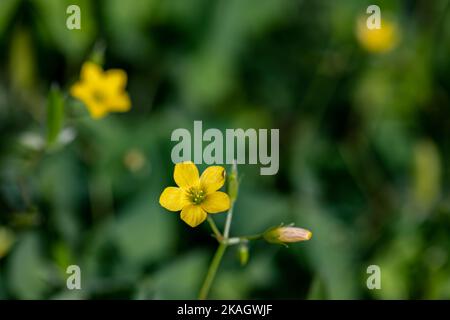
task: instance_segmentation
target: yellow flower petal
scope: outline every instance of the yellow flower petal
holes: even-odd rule
[[[195,227],[202,223],[207,218],[207,214],[200,206],[196,205],[188,205],[183,208],[181,212],[181,219],[186,222],[189,226],[194,227]]]
[[[89,84],[83,83],[78,82],[71,87],[70,92],[72,96],[78,99],[83,102],[86,106],[92,117],[97,119],[105,116],[108,110],[107,106],[104,105],[104,103],[100,102],[94,97],[93,92],[93,88]]]
[[[117,69],[112,69],[105,72],[105,78],[106,86],[107,84],[109,90],[116,91],[124,90],[126,86],[127,80],[127,75],[123,70]]]
[[[84,84],[79,82],[76,82],[70,89],[70,94],[74,97],[83,101],[89,97],[91,93],[90,88]]]
[[[103,72],[102,68],[98,65],[94,63],[90,62],[85,62],[82,67],[81,72],[81,79],[84,81],[91,83],[97,83],[103,80]]]
[[[200,178],[200,182],[203,189],[207,194],[211,193],[216,191],[222,187],[225,181],[225,170],[223,167],[219,166],[210,166],[203,172]]]
[[[166,187],[160,196],[159,201],[160,205],[168,210],[173,211],[178,211],[182,210],[183,207],[188,204],[184,191],[182,189],[175,187]]]
[[[198,185],[199,181],[199,173],[197,168],[193,162],[189,161],[179,163],[175,165],[174,174],[174,180],[178,186],[185,189]]]
[[[211,213],[216,213],[225,211],[229,209],[230,207],[230,200],[229,196],[225,193],[223,192],[217,191],[207,195],[205,199],[201,204],[201,206],[206,212]]]
[[[108,112],[105,109],[96,107],[90,107],[88,109],[92,117],[92,118],[97,119],[104,118],[102,117],[106,116]]]
[[[131,102],[129,97],[128,94],[124,93],[125,94],[115,95],[114,94],[111,104],[111,108],[110,106],[111,111],[117,111],[124,112],[129,110],[131,106]]]
[[[91,97],[82,100],[83,102],[86,106],[92,118],[97,119],[104,117],[107,113],[109,111],[105,107],[103,103],[100,103]]]
[[[90,113],[93,118],[100,118],[111,112],[123,112],[128,111],[131,107],[131,101],[125,89],[127,78],[127,74],[123,70],[117,69],[112,69],[104,72],[100,66],[91,62],[87,62],[83,64],[81,71],[80,81],[75,84],[71,87],[71,94],[76,98],[84,102]]]

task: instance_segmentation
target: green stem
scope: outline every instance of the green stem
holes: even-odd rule
[[[209,216],[208,216],[207,220],[215,236],[219,242],[222,241],[223,237],[216,225],[213,219]]]
[[[263,237],[263,235],[262,234],[258,234],[256,235],[244,236],[228,238],[229,239],[224,239],[223,242],[225,242],[228,246],[235,245],[253,240],[257,240]]]
[[[227,246],[227,240],[228,240],[231,221],[234,203],[232,201],[229,211],[228,210],[223,237],[218,231],[213,220],[208,217],[208,221],[210,224],[215,234],[217,232],[213,229],[216,229],[220,236],[219,241],[219,246],[211,263],[209,267],[208,272],[205,279],[199,294],[199,299],[204,300],[207,298],[211,285],[215,277],[218,268],[222,259],[224,253]]]
[[[205,279],[201,289],[200,291],[199,298],[201,300],[205,300],[207,297],[212,283],[215,277],[216,273],[221,261],[227,246],[225,243],[221,242],[218,247],[213,259],[210,265]]]
[[[257,235],[242,236],[240,237],[241,239],[252,240],[257,240],[261,238],[262,238],[263,234],[255,234]]]
[[[226,241],[229,237],[231,222],[233,213],[234,203],[235,202],[232,202],[230,208],[228,212],[224,229],[224,238]]]
[[[229,238],[230,229],[233,212],[234,202],[235,199],[232,199],[230,207],[227,214],[223,235],[220,232],[217,228],[213,220],[208,215],[208,221],[219,242],[219,245],[214,256],[212,261],[210,265],[205,279],[200,291],[199,298],[201,300],[205,300],[207,297],[211,286],[228,244],[227,242]],[[233,172],[237,175],[237,171],[236,162],[233,165]]]

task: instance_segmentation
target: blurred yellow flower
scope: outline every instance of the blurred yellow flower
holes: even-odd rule
[[[125,112],[129,110],[131,106],[130,98],[125,90],[127,79],[127,75],[123,70],[117,69],[112,69],[105,71],[97,64],[91,62],[87,62],[82,66],[81,73],[81,79],[71,87],[70,91],[71,95],[80,100],[86,105],[92,117],[98,119],[110,112]]]
[[[225,169],[220,166],[209,166],[202,174],[199,178],[199,172],[194,163],[189,161],[176,164],[174,172],[174,179],[178,187],[167,187],[162,193],[159,200],[160,205],[168,210],[176,212],[181,210],[181,219],[187,223],[190,227],[195,227],[202,223],[207,217],[207,213],[217,213],[225,211],[230,208],[230,199],[227,194],[218,190],[224,185],[225,179]]]
[[[396,23],[386,20],[382,20],[380,29],[370,29],[367,27],[365,19],[359,19],[358,22],[356,32],[358,40],[361,46],[368,51],[372,53],[383,53],[387,52],[391,50],[397,45],[399,38],[399,33]]]

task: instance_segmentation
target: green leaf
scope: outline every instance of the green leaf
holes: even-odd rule
[[[13,18],[14,13],[19,3],[19,0],[2,0],[0,3],[0,37],[2,36],[4,31],[7,27],[10,22]]]
[[[114,240],[127,263],[137,265],[141,265],[149,261],[156,261],[163,258],[169,254],[176,240],[173,228],[175,222],[179,222],[169,213],[164,210],[157,202],[157,194],[148,189],[130,201],[128,205],[118,212],[118,217],[114,232]]]
[[[31,97],[37,83],[36,74],[36,60],[35,51],[33,45],[31,32],[26,27],[16,27],[14,30],[9,48],[10,52],[9,53],[10,57],[9,64],[9,75],[12,87],[23,95],[29,94]]]
[[[326,289],[324,284],[322,280],[321,280],[319,276],[315,276],[312,281],[307,297],[308,300],[321,300],[326,299]]]
[[[53,85],[49,93],[48,97],[47,110],[47,145],[52,146],[56,142],[62,127],[64,116],[64,99],[62,94],[59,88]]]
[[[307,196],[300,198],[296,206],[296,225],[312,230],[313,236],[312,240],[303,244],[304,250],[295,251],[299,258],[306,254],[308,260],[316,274],[321,280],[325,294],[327,299],[355,299],[358,295],[358,283],[356,277],[358,265],[354,263],[355,257],[357,239],[349,228],[340,221],[326,208],[318,203],[316,199]]]
[[[265,231],[269,227],[274,225],[278,226],[281,222],[289,220],[288,214],[290,209],[286,198],[274,192],[268,192],[264,190],[250,191],[245,184],[247,180],[244,180],[240,193],[239,199],[236,201],[232,226],[232,232],[235,234],[255,234]]]
[[[38,236],[34,233],[30,233],[25,235],[18,243],[8,262],[8,272],[7,276],[8,284],[12,294],[19,299],[42,299],[49,289],[48,276],[48,271],[45,260],[43,258]]]
[[[193,251],[183,256],[161,269],[154,277],[154,286],[155,298],[160,299],[195,299],[197,295],[207,270],[207,265],[208,259],[204,252],[198,251]]]
[[[252,296],[252,290],[280,287],[284,284],[276,281],[276,271],[273,264],[275,251],[265,249],[258,253],[254,252],[246,267],[237,269],[231,268],[232,264],[228,264],[230,260],[229,257],[231,250],[228,251],[228,258],[226,253],[223,263],[220,267],[211,289],[210,298],[213,299],[247,299]]]
[[[34,0],[36,17],[40,20],[44,29],[48,34],[51,40],[56,47],[63,52],[66,57],[71,61],[80,61],[81,58],[84,57],[88,49],[92,44],[95,38],[97,30],[93,9],[93,2],[88,0]],[[66,20],[70,15],[65,12],[69,5],[78,5],[81,10],[81,30],[69,30],[66,26]]]

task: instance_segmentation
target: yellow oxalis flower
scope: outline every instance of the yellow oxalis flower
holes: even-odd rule
[[[230,199],[227,194],[218,190],[224,185],[225,179],[225,169],[220,166],[209,166],[202,174],[199,178],[199,172],[194,163],[189,161],[176,164],[174,172],[174,179],[178,187],[167,187],[162,193],[159,200],[160,205],[168,210],[176,212],[181,210],[181,219],[192,227],[196,227],[206,219],[208,214],[223,212],[230,208]]]
[[[83,64],[81,71],[81,79],[71,87],[70,91],[71,95],[80,100],[86,105],[92,117],[98,119],[110,112],[125,112],[129,110],[131,106],[130,98],[125,90],[127,79],[127,75],[123,70],[117,69],[112,69],[105,71],[97,64],[91,62],[87,62]]]
[[[397,45],[399,38],[399,31],[395,23],[387,20],[382,20],[380,29],[371,29],[367,28],[366,23],[364,19],[359,19],[356,32],[358,40],[362,47],[368,51],[374,53],[383,53],[387,52],[391,50]]]

